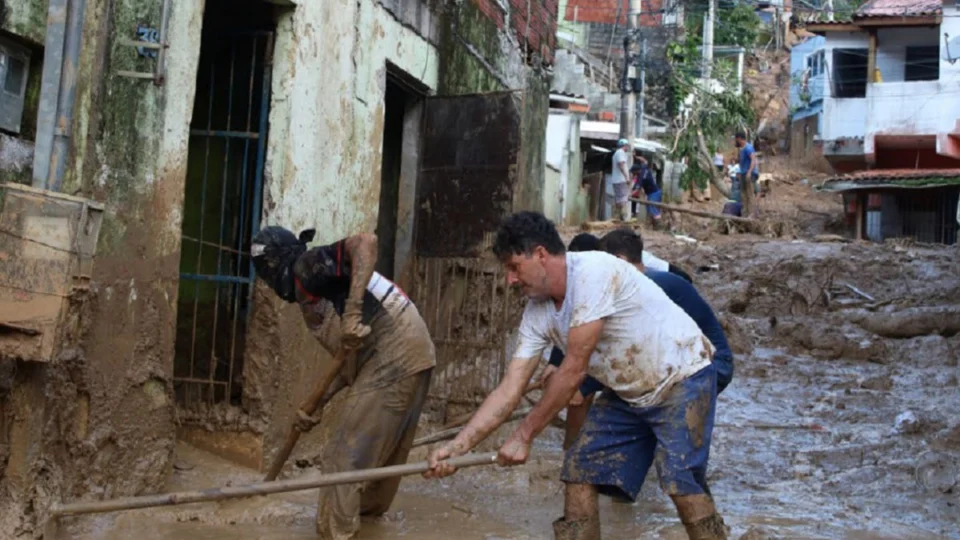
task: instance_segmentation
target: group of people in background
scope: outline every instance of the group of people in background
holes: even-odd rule
[[[617,149],[614,153],[612,167],[612,183],[614,194],[614,204],[613,219],[625,221],[631,219],[637,214],[638,206],[637,200],[642,192],[647,201],[658,203],[662,202],[662,191],[646,159],[639,155],[631,166],[630,161],[630,143],[625,139],[620,139],[617,144]],[[647,213],[655,228],[661,224],[661,210],[653,205],[646,205]]]
[[[638,155],[631,166],[631,149],[628,139],[619,139],[612,160],[612,183],[614,195],[613,219],[624,221],[632,219],[637,215],[640,204],[637,199],[645,198],[649,202],[662,203],[663,193],[646,158]],[[742,187],[748,180],[752,181],[754,195],[760,195],[759,174],[759,162],[754,146],[748,142],[744,132],[737,132],[735,136],[735,145],[737,149],[737,158],[731,161],[728,169],[723,152],[717,152],[714,157],[714,165],[721,174],[725,173],[729,176],[731,185],[730,201],[725,205],[724,212],[741,216],[743,201]],[[660,228],[662,221],[661,209],[649,203],[646,207],[646,213],[654,228]],[[709,185],[704,193],[709,193]]]

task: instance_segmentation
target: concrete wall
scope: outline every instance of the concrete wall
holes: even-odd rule
[[[5,33],[13,38],[17,44],[27,49],[30,54],[30,68],[27,74],[27,83],[19,133],[12,135],[3,134],[0,143],[0,181],[30,184],[32,178],[33,142],[35,137],[43,61],[43,41],[45,37],[47,12],[47,2],[43,0],[0,0],[0,34]]]
[[[30,535],[46,517],[46,508],[53,501],[132,494],[159,488],[169,468],[174,442],[174,410],[170,392],[179,256],[180,213],[187,138],[199,44],[201,4],[175,6],[171,14],[168,84],[162,87],[113,75],[116,70],[138,68],[136,54],[118,44],[140,20],[159,26],[160,2],[87,1],[71,153],[74,157],[63,190],[105,202],[107,207],[88,301],[80,314],[85,340],[70,347],[58,361],[42,366],[19,365],[14,391],[16,406],[22,407],[21,452],[11,456],[11,466],[26,473],[18,477],[5,475],[0,514],[17,518],[0,522],[0,536]],[[84,176],[85,163],[98,174]]]
[[[6,14],[0,20],[0,29],[32,42],[37,45],[42,45],[45,39],[48,4],[48,0],[0,0],[0,15]]]

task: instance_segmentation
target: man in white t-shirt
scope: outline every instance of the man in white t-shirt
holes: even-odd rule
[[[654,283],[628,263],[604,252],[567,253],[554,225],[538,212],[520,212],[503,221],[492,248],[505,266],[508,284],[519,288],[529,298],[519,330],[519,344],[502,382],[489,396],[461,433],[451,442],[431,453],[429,477],[443,477],[456,471],[443,460],[468,452],[504,422],[518,404],[546,349],[556,346],[566,354],[561,366],[549,379],[542,398],[499,450],[498,461],[502,466],[525,463],[533,440],[571,400],[588,373],[608,389],[595,402],[580,433],[566,454],[561,478],[566,484],[564,517],[553,523],[556,539],[599,540],[598,492],[635,500],[654,455],[662,489],[670,495],[691,539],[726,539],[726,530],[705,483],[716,400],[716,372],[711,361],[714,349],[693,320]],[[656,440],[656,453],[644,452],[652,438]]]
[[[614,204],[613,219],[626,221],[629,217],[630,175],[629,171],[631,163],[629,154],[630,148],[629,142],[625,139],[620,139],[617,144],[617,150],[613,153],[612,161],[611,182],[614,194]]]

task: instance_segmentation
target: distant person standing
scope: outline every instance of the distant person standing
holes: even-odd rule
[[[649,167],[647,161],[644,157],[638,157],[638,166],[634,166],[637,170],[634,188],[635,197],[638,197],[641,190],[648,201],[657,202],[662,202],[662,191],[657,184],[652,171]],[[647,205],[646,207],[648,215],[651,219],[655,228],[659,228],[662,222],[661,210],[655,206]]]
[[[739,156],[737,181],[733,185],[731,191],[731,198],[738,203],[745,203],[742,191],[748,180],[748,178],[753,188],[750,193],[746,194],[746,199],[750,201],[754,200],[753,195],[759,192],[759,167],[755,150],[752,144],[747,142],[745,132],[737,132],[735,136],[735,142],[736,146],[739,150]]]
[[[725,167],[724,168],[725,162],[723,153],[717,151],[714,156],[714,165],[717,170],[722,174],[724,173]]]
[[[612,162],[611,183],[613,188],[614,196],[614,207],[612,219],[617,220],[625,221],[630,217],[628,214],[628,205],[630,190],[630,186],[629,182],[630,176],[629,170],[630,168],[629,157],[630,147],[629,142],[625,139],[620,139],[617,143],[617,150],[613,153]]]

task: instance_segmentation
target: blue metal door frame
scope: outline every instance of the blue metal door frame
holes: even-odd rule
[[[250,239],[259,231],[262,206],[263,179],[267,137],[274,33],[267,31],[241,31],[222,36],[224,41],[229,40],[229,74],[225,90],[218,88],[217,74],[227,70],[226,66],[218,64],[226,54],[225,46],[218,43],[201,69],[209,69],[209,98],[206,103],[206,125],[201,129],[191,124],[190,136],[205,148],[200,199],[199,232],[196,237],[186,234],[186,217],[182,242],[196,245],[196,261],[193,267],[181,257],[181,271],[180,275],[181,289],[188,282],[193,283],[193,313],[178,313],[178,318],[191,317],[189,373],[184,373],[185,362],[180,357],[180,370],[175,363],[174,381],[185,388],[183,395],[178,394],[178,400],[188,405],[192,402],[190,389],[196,390],[195,396],[210,403],[230,400],[235,373],[234,368],[243,352],[237,354],[238,325],[247,325],[249,315],[239,316],[242,310],[248,314],[255,276],[249,253]],[[219,232],[215,243],[205,236],[209,224],[206,219],[208,188],[212,144],[223,149],[222,174],[219,197],[220,201]],[[203,329],[212,338],[207,366],[199,365],[207,351],[197,351],[197,323],[207,326],[210,321],[200,321],[198,310],[203,286],[214,287],[212,331],[208,327]],[[204,247],[216,250],[216,269],[203,268]],[[239,152],[231,153],[231,145],[242,145],[242,163],[239,168],[231,158],[239,156]],[[218,356],[217,341],[219,332],[230,340],[228,353],[222,345]],[[218,319],[222,313],[229,318],[229,331],[221,333]],[[231,213],[231,223],[227,223],[229,204],[234,204],[239,197],[239,213]],[[235,89],[246,97],[246,104],[234,101]],[[223,102],[214,102],[226,96],[226,118],[215,118],[223,112]],[[195,105],[194,120],[205,112]],[[250,75],[247,80],[237,80],[237,73]],[[181,335],[179,320],[177,339],[187,339],[187,335]],[[221,292],[224,288],[226,302],[221,304]],[[225,359],[228,363],[225,374],[221,365]],[[250,163],[251,152],[255,153],[255,162]],[[235,112],[245,113],[236,119]],[[228,203],[228,187],[232,197]],[[260,102],[255,104],[258,93]]]

